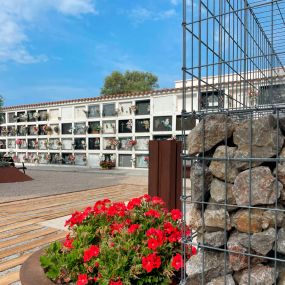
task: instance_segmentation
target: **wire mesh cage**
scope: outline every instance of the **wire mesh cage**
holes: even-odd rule
[[[197,125],[189,134],[186,142],[186,133],[183,129],[184,145],[182,156],[185,172],[186,165],[191,164],[190,187],[185,177],[183,183],[182,205],[184,226],[182,242],[185,263],[181,276],[181,284],[279,284],[285,284],[285,81],[285,56],[285,1],[229,0],[183,0],[183,104],[182,117],[196,117]],[[188,255],[190,247],[197,247],[197,254],[192,256]]]

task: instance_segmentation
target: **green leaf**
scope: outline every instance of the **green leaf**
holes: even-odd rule
[[[58,278],[60,274],[60,270],[55,266],[52,266],[47,272],[47,277],[53,280],[54,280]]]
[[[44,268],[47,268],[52,265],[52,263],[48,257],[46,256],[41,256],[40,259],[41,266]]]

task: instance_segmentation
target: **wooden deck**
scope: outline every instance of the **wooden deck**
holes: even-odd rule
[[[0,285],[7,285],[19,281],[19,270],[21,265],[33,252],[49,243],[62,238],[67,234],[64,231],[42,225],[41,223],[45,221],[65,216],[70,214],[76,210],[81,210],[89,205],[93,205],[95,201],[106,198],[116,201],[126,201],[133,197],[141,196],[147,192],[147,187],[143,185],[119,185],[72,193],[17,201],[0,204]]]

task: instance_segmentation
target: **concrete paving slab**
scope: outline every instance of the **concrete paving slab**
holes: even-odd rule
[[[48,220],[47,220],[43,222],[37,223],[40,225],[44,226],[61,230],[66,231],[68,231],[68,228],[66,227],[64,227],[65,222],[71,217],[71,215],[67,215],[69,216],[66,216],[54,219]]]

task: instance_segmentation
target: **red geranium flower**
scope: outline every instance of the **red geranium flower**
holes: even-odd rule
[[[70,234],[67,234],[66,237],[66,239],[64,243],[63,244],[65,247],[70,249],[74,248],[73,244],[72,244],[74,240],[75,239],[70,239]]]
[[[173,258],[171,264],[174,269],[178,270],[183,267],[183,260],[181,255],[180,254],[176,254]]]
[[[84,262],[87,262],[94,257],[97,257],[99,255],[100,251],[99,247],[94,245],[91,245],[90,248],[84,251],[84,258],[83,256]]]
[[[80,212],[77,211],[73,213],[70,219],[69,219],[65,222],[65,226],[68,226],[73,227],[74,225],[78,225],[82,223],[82,222],[85,218],[86,216]]]
[[[164,232],[168,235],[169,235],[174,231],[174,227],[170,222],[166,222],[165,224],[164,222]]]
[[[178,209],[173,209],[172,211],[171,209],[171,214],[172,218],[174,221],[178,220],[182,218],[182,214],[180,210]]]
[[[156,253],[152,253],[153,254],[149,254],[147,257],[143,257],[142,260],[142,266],[148,273],[152,271],[155,268],[159,268],[161,264],[161,260],[159,256],[156,255]]]
[[[113,225],[112,223],[110,227],[111,229],[111,234],[113,235],[117,233],[120,233],[125,224],[123,223],[113,223]]]
[[[197,254],[197,250],[195,246],[194,248],[193,245],[191,251],[192,251],[192,255],[196,255]]]
[[[122,281],[120,279],[117,281],[113,281],[111,280],[109,284],[110,285],[123,285]]]
[[[152,238],[151,237],[148,241],[148,248],[152,250],[156,250],[157,248],[158,246],[159,248],[160,244],[156,239]]]
[[[146,216],[151,217],[160,218],[160,213],[158,211],[151,209],[143,214]]]
[[[161,245],[162,245],[166,238],[161,230],[153,228],[150,228],[148,231],[147,229],[146,236],[149,237],[156,239],[160,246]]]
[[[152,199],[152,203],[155,205],[160,205],[164,206],[165,204],[165,203],[160,197],[154,196]]]
[[[151,201],[151,196],[147,194],[144,195],[139,198],[142,199],[143,199],[147,202]]]
[[[133,199],[129,201],[127,205],[127,209],[130,210],[137,206],[141,206],[141,199],[139,198],[133,198]]]
[[[76,284],[77,285],[84,285],[88,284],[88,279],[87,274],[80,274],[78,277]]]
[[[128,228],[128,232],[131,233],[135,232],[140,226],[140,224],[133,224]]]

